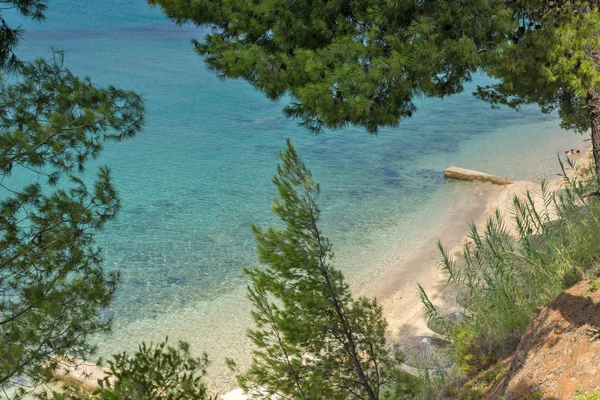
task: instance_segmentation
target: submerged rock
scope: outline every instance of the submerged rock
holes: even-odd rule
[[[513,181],[509,179],[502,177],[489,174],[467,169],[451,166],[444,170],[444,174],[446,178],[450,178],[463,180],[467,180],[471,181],[476,180],[497,184],[504,185],[511,184]]]

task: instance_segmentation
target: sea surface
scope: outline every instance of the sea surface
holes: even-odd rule
[[[404,249],[407,257],[419,240],[432,236],[449,217],[451,207],[460,197],[461,187],[443,180],[443,168],[455,165],[519,179],[550,177],[557,171],[556,155],[582,142],[583,137],[561,130],[555,115],[542,115],[534,106],[518,111],[491,108],[471,95],[476,85],[489,82],[478,75],[463,94],[441,100],[420,100],[417,113],[397,128],[385,128],[376,137],[354,128],[312,135],[281,115],[287,98],[273,103],[242,80],[220,80],[205,67],[190,42],[191,37],[201,38],[207,32],[193,26],[178,27],[141,0],[68,1],[52,0],[44,23],[29,22],[7,14],[9,21],[19,20],[26,32],[17,53],[25,60],[50,56],[50,48],[66,51],[65,64],[77,74],[90,76],[95,83],[135,90],[143,95],[147,107],[146,130],[134,139],[108,146],[97,164],[109,164],[124,205],[118,219],[97,235],[97,243],[103,248],[106,269],[121,271],[122,283],[109,313],[115,317],[115,335],[98,339],[102,356],[133,347],[142,340],[157,340],[167,334],[188,340],[217,359],[229,350],[246,346],[243,334],[247,326],[249,311],[242,299],[246,283],[241,269],[257,265],[250,224],[266,226],[277,223],[268,210],[276,192],[271,180],[286,139],[290,138],[322,187],[321,207],[324,231],[335,244],[340,265],[356,288],[375,278],[390,265],[376,265],[370,252]]]

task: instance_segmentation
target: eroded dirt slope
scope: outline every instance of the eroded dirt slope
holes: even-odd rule
[[[533,394],[545,399],[571,399],[578,393],[591,391],[600,386],[600,288],[595,288],[598,284],[585,279],[564,292],[535,315],[513,358],[509,372],[503,386],[498,394],[503,394],[506,400],[528,398]]]

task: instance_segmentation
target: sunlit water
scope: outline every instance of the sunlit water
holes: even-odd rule
[[[451,164],[515,178],[534,179],[556,172],[556,154],[581,142],[582,138],[560,130],[555,116],[542,115],[533,107],[517,112],[508,109],[494,110],[471,96],[472,84],[465,94],[442,100],[422,100],[414,117],[393,129],[382,129],[378,136],[370,136],[356,128],[313,136],[282,116],[285,101],[271,102],[243,81],[220,81],[204,67],[188,39],[203,36],[195,27],[176,27],[142,1],[107,0],[78,2],[55,0],[50,3],[48,18],[42,25],[24,21],[27,32],[18,53],[25,59],[49,55],[50,46],[66,51],[66,65],[78,74],[90,76],[97,84],[111,84],[142,93],[147,104],[147,124],[144,133],[131,140],[108,146],[100,162],[111,166],[124,206],[118,219],[96,237],[104,250],[105,268],[122,272],[122,283],[110,312],[115,316],[115,335],[100,340],[100,353],[106,355],[167,333],[188,339],[219,359],[223,348],[243,348],[248,315],[247,305],[240,304],[245,283],[241,268],[257,264],[250,224],[268,225],[275,222],[268,209],[276,191],[270,181],[286,138],[290,137],[322,186],[321,208],[325,232],[335,242],[341,260],[352,260],[353,266],[343,264],[352,282],[373,279],[388,266],[374,264],[371,252],[394,246],[409,253],[419,240],[433,235],[448,218],[450,203],[460,197],[461,188],[444,181],[442,170]]]

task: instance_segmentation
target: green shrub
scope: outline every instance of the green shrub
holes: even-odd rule
[[[543,181],[541,187],[542,206],[535,202],[533,194],[527,193],[524,199],[514,198],[512,220],[518,233],[515,238],[498,211],[489,219],[482,233],[473,224],[461,258],[455,258],[440,244],[442,256],[441,266],[448,275],[450,283],[457,285],[459,289],[457,301],[466,317],[460,326],[448,327],[449,336],[454,341],[456,360],[462,372],[471,375],[490,365],[495,359],[514,350],[526,328],[532,313],[540,306],[552,301],[560,292],[596,270],[600,257],[600,204],[597,198],[585,198],[584,194],[593,183],[569,180],[564,174],[568,188],[556,193],[551,192]],[[422,302],[426,305],[428,317],[439,326],[442,319],[420,286]]]
[[[455,347],[455,359],[461,371],[468,376],[471,376],[475,374],[479,371],[491,365],[495,361],[495,357],[491,354],[485,352],[474,332],[470,330],[466,324],[462,324],[452,331],[452,336]]]
[[[586,394],[579,395],[573,398],[575,399],[572,400],[600,400],[600,388],[599,386],[596,390],[590,393]]]
[[[467,393],[461,394],[458,399],[461,400],[478,400],[482,399],[482,395],[483,397],[481,390],[477,390]]]
[[[131,355],[126,352],[115,355],[112,361],[109,361],[110,373],[105,379],[98,381],[99,386],[90,393],[74,388],[67,387],[63,393],[54,393],[53,400],[170,400],[174,399],[187,400],[214,400],[218,398],[209,396],[203,380],[208,362],[207,356],[197,357],[191,356],[188,343],[180,341],[176,347],[168,345],[168,339],[156,345],[142,343],[137,352]]]

